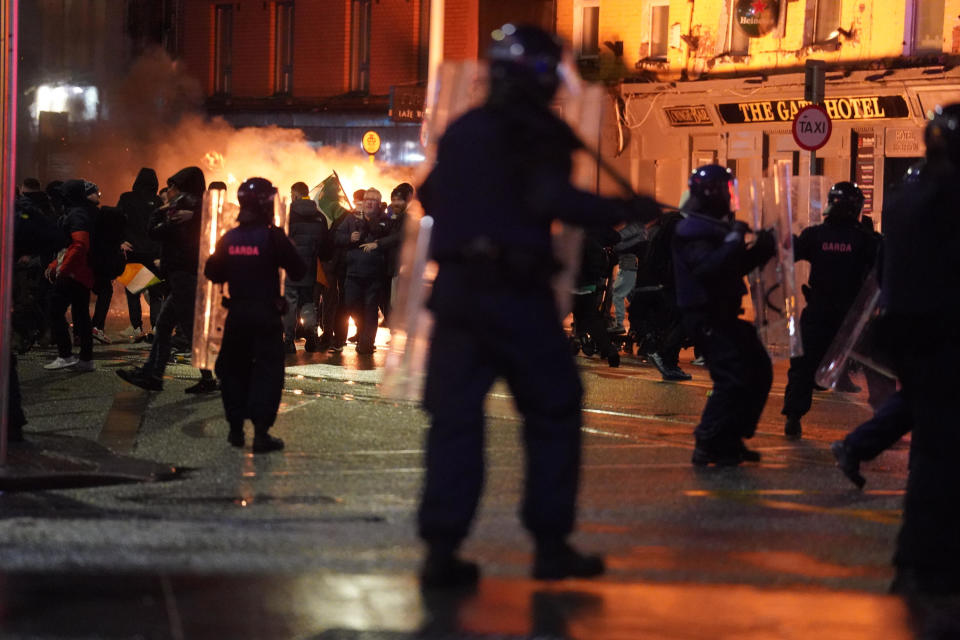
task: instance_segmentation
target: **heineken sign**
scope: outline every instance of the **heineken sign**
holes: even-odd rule
[[[780,0],[737,0],[735,7],[735,19],[740,28],[750,37],[754,38],[763,36],[774,30],[778,24],[780,8],[779,4]]]

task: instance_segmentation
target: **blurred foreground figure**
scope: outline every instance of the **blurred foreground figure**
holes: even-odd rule
[[[881,276],[882,298],[886,304],[885,332],[902,388],[902,394],[912,418],[911,460],[902,522],[894,562],[897,570],[893,591],[913,595],[959,594],[960,590],[960,485],[955,463],[960,446],[960,430],[957,426],[956,394],[960,384],[960,369],[942,364],[960,358],[960,251],[960,190],[960,103],[937,109],[925,130],[926,164],[914,187],[897,192],[884,215],[884,262]]]
[[[276,418],[284,380],[284,352],[283,317],[287,304],[280,292],[279,268],[286,270],[289,281],[298,282],[307,274],[307,264],[281,229],[274,226],[274,201],[277,191],[269,180],[251,177],[238,188],[239,207],[238,226],[225,233],[205,265],[204,275],[214,283],[228,283],[230,296],[222,302],[228,309],[221,350],[216,363],[216,373],[221,383],[222,398],[229,429],[228,442],[235,447],[244,447],[244,423],[247,418],[253,422],[255,433],[253,445],[254,454],[283,449],[284,442],[268,433]]]
[[[537,544],[532,576],[541,580],[596,576],[605,571],[602,557],[579,554],[566,541],[574,527],[581,449],[581,386],[549,282],[557,267],[551,248],[551,223],[554,218],[580,225],[612,225],[623,220],[654,219],[660,210],[648,199],[619,200],[599,197],[574,188],[570,181],[572,152],[583,146],[569,127],[555,116],[548,106],[558,86],[562,47],[552,36],[536,28],[508,25],[499,30],[490,50],[490,90],[487,102],[453,122],[439,142],[436,164],[419,192],[426,212],[435,218],[431,252],[439,267],[429,305],[436,319],[427,369],[424,403],[433,420],[427,437],[426,478],[419,514],[419,532],[429,550],[420,578],[424,587],[465,587],[478,581],[478,566],[457,556],[479,503],[484,474],[484,397],[497,377],[504,376],[523,416],[527,467],[521,519]]]
[[[677,224],[673,243],[677,298],[685,329],[705,358],[714,386],[695,432],[696,444],[692,459],[693,465],[735,466],[744,461],[759,461],[759,454],[746,448],[742,440],[753,437],[772,382],[772,364],[753,324],[740,318],[742,297],[746,292],[744,276],[776,255],[776,242],[771,232],[757,231],[755,244],[747,248],[744,237],[750,230],[744,222],[734,221],[736,182],[727,168],[717,165],[706,165],[695,170],[689,179],[690,199],[685,206],[689,216]]]

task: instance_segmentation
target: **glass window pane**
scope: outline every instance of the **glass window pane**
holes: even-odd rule
[[[821,42],[829,39],[833,33],[840,26],[840,0],[817,0],[816,24],[815,29],[815,42]]]
[[[943,48],[944,0],[917,0],[917,9],[915,27],[915,49],[919,52],[941,52]]]
[[[599,7],[582,7],[581,55],[590,56],[594,56],[599,54]]]
[[[669,6],[652,6],[651,23],[651,42],[650,57],[667,57],[668,50]]]

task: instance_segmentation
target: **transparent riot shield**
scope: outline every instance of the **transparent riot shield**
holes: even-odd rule
[[[208,257],[215,251],[216,245],[225,232],[236,225],[239,209],[238,205],[226,201],[226,190],[210,189],[204,193],[201,227],[201,238],[194,318],[191,366],[200,369],[213,369],[221,348],[227,310],[222,304],[223,298],[229,296],[228,285],[212,283],[203,274]],[[274,197],[274,224],[286,231],[288,221],[286,199]],[[283,282],[281,278],[281,294]]]
[[[826,176],[800,176],[791,178],[791,201],[793,205],[793,214],[792,225],[793,233],[796,237],[806,228],[820,224],[823,220],[823,214],[827,204],[827,195],[832,184]],[[809,281],[810,263],[804,260],[795,261],[794,268],[795,277],[799,287]],[[798,314],[802,312],[806,304],[805,296],[801,295],[797,298],[798,306]]]
[[[778,167],[772,176],[752,183],[749,191],[750,209],[755,229],[771,229],[777,241],[777,255],[762,268],[754,271],[749,276],[751,298],[754,308],[754,318],[760,338],[772,359],[776,360],[803,355],[800,332],[798,294],[793,259],[793,210],[790,168],[786,164]]]
[[[879,302],[881,294],[875,268],[868,276],[816,372],[815,380],[819,386],[834,388],[844,371],[851,362],[856,362],[892,379],[897,378],[889,361],[882,349],[877,346],[876,321],[880,314]]]

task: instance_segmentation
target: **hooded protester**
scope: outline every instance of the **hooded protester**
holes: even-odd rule
[[[321,213],[315,202],[309,198],[309,189],[304,182],[296,182],[291,188],[292,199],[289,212],[289,238],[296,248],[299,256],[308,265],[313,265],[313,269],[308,269],[306,273],[298,279],[294,279],[287,273],[284,291],[288,309],[284,318],[285,348],[286,353],[296,353],[295,341],[298,316],[302,320],[302,325],[307,335],[304,349],[308,352],[320,351],[317,330],[318,324],[314,296],[314,290],[316,286],[316,266],[329,232],[325,216]]]
[[[238,226],[226,232],[218,242],[204,269],[205,276],[215,283],[228,283],[230,295],[223,303],[228,309],[221,348],[216,364],[216,372],[222,383],[222,398],[229,427],[228,443],[236,447],[244,447],[244,423],[247,418],[253,422],[255,434],[253,445],[254,454],[283,449],[283,440],[268,435],[278,412],[284,379],[284,360],[282,315],[286,304],[280,292],[279,268],[286,270],[288,281],[297,282],[309,275],[308,265],[315,267],[316,260],[307,264],[297,248],[273,222],[276,188],[265,178],[249,178],[238,188],[239,207]]]
[[[160,256],[160,244],[149,235],[148,231],[150,216],[162,204],[157,192],[159,184],[156,172],[150,168],[141,168],[134,182],[131,190],[122,194],[117,204],[117,208],[124,212],[126,220],[123,247],[128,263],[139,264],[156,273]],[[163,285],[154,285],[135,295],[126,290],[126,296],[131,327],[124,333],[135,343],[147,338],[142,322],[141,293],[147,297],[149,303],[151,328],[155,326],[163,299]]]
[[[83,180],[67,180],[61,189],[65,210],[59,224],[65,249],[61,250],[45,271],[46,277],[54,284],[50,302],[50,316],[51,334],[57,345],[58,357],[43,367],[49,370],[69,368],[79,371],[91,371],[95,368],[92,359],[92,336],[89,309],[90,290],[94,283],[94,275],[89,259],[92,237],[99,201],[99,189],[96,184]],[[71,313],[80,343],[79,358],[73,355],[70,335],[65,316],[66,308],[71,307]]]
[[[171,353],[171,338],[175,327],[184,333],[188,341],[192,339],[192,335],[199,254],[203,195],[206,185],[203,173],[198,167],[186,167],[167,179],[168,204],[154,211],[150,218],[147,235],[160,243],[160,270],[169,285],[169,294],[163,303],[154,328],[155,336],[149,357],[143,367],[117,370],[117,375],[127,382],[148,390],[162,390],[164,372]],[[219,387],[209,370],[201,370],[201,380],[184,391],[191,394],[215,392]]]

